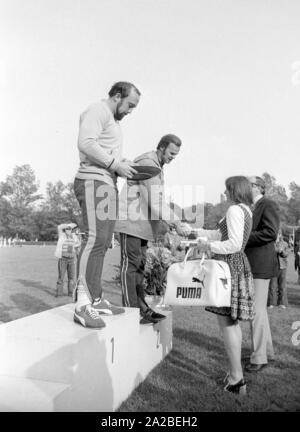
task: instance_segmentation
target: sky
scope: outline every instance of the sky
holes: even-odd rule
[[[0,122],[0,182],[6,179],[16,165],[31,164],[43,192],[48,181],[54,182],[61,180],[65,183],[73,181],[79,162],[77,143],[79,115],[92,103],[107,97],[108,91],[116,81],[131,81],[138,87],[142,94],[138,107],[121,122],[124,138],[124,157],[131,159],[146,151],[154,150],[160,138],[167,133],[174,133],[182,139],[182,148],[177,158],[165,168],[166,185],[170,188],[202,188],[205,202],[217,203],[224,190],[225,179],[232,175],[260,175],[267,171],[286,187],[293,181],[300,184],[300,2],[296,0],[25,0],[0,0]]]

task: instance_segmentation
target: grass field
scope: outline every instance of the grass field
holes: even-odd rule
[[[226,369],[226,357],[214,314],[207,313],[201,308],[173,308],[173,349],[163,362],[154,369],[145,380],[119,408],[119,412],[171,412],[262,411],[300,411],[300,345],[294,346],[291,340],[294,331],[292,327],[293,322],[300,321],[300,287],[296,283],[296,275],[292,265],[292,257],[290,257],[288,273],[288,289],[289,307],[285,310],[275,308],[269,311],[270,321],[276,357],[276,361],[258,374],[246,375],[248,383],[248,398],[239,399],[223,391],[219,381],[224,376]],[[54,294],[57,274],[57,260],[53,257],[54,246],[24,246],[12,248],[0,248],[0,321],[6,322],[71,302],[71,298],[66,296],[55,298]],[[119,249],[115,248],[107,253],[103,276],[103,287],[107,298],[116,304],[121,304],[120,290],[112,280],[119,260]],[[245,322],[242,326],[243,332],[243,355],[250,354],[249,326]]]

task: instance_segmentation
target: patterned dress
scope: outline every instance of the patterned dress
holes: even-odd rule
[[[206,310],[220,315],[231,316],[232,320],[253,320],[255,312],[254,311],[254,287],[250,264],[244,252],[245,244],[246,246],[252,227],[252,218],[247,210],[241,205],[238,206],[244,211],[244,222],[243,241],[241,251],[230,254],[214,254],[213,259],[225,261],[229,266],[231,273],[231,307],[205,307]],[[227,228],[226,218],[223,218],[220,222],[218,227],[221,232],[221,241],[229,240]]]

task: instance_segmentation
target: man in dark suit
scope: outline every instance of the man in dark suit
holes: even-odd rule
[[[250,359],[250,363],[246,365],[245,369],[249,372],[257,372],[267,365],[269,360],[274,360],[274,353],[267,311],[268,289],[270,279],[276,275],[278,271],[278,263],[275,248],[275,243],[278,233],[280,220],[279,215],[279,208],[275,202],[265,197],[265,183],[262,178],[255,176],[249,178],[252,185],[252,191],[254,204],[253,215],[253,227],[245,251],[251,266],[254,280],[255,300],[255,308],[256,314],[254,319],[251,323],[252,353]]]

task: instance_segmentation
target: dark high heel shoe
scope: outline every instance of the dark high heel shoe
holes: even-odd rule
[[[242,379],[235,384],[230,384],[228,381],[224,388],[224,391],[228,392],[242,396],[246,396],[247,393],[246,388],[246,383],[244,379]]]

